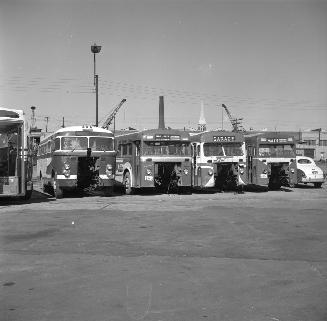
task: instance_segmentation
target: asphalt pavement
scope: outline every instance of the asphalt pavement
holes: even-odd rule
[[[58,200],[36,191],[29,202],[15,201],[2,201],[0,208],[0,256],[1,294],[0,319],[13,321],[20,320],[86,320],[104,320],[187,321],[210,320],[235,321],[327,321],[327,212],[326,185],[321,189],[306,187],[259,193],[234,194],[230,193],[179,195],[151,195],[71,197]]]

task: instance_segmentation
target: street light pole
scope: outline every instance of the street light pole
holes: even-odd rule
[[[91,51],[94,55],[94,82],[96,97],[96,127],[98,127],[98,76],[96,73],[96,54],[100,52],[102,47],[95,44],[91,46]]]

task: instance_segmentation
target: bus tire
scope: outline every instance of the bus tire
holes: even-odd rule
[[[315,184],[314,182],[314,187],[317,188],[321,188],[322,184],[322,182],[316,182]]]
[[[128,171],[124,173],[123,180],[123,184],[125,188],[125,193],[126,195],[130,195],[133,194],[133,190],[131,186],[130,172]]]

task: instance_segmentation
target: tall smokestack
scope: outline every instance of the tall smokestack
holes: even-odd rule
[[[161,129],[165,129],[164,114],[164,96],[159,96],[159,124],[158,128]]]

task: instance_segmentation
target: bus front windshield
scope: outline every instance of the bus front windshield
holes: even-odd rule
[[[108,137],[90,137],[90,139],[89,143],[92,151],[113,151],[113,139]]]
[[[61,149],[64,150],[68,150],[72,151],[73,150],[87,150],[88,146],[88,141],[87,137],[62,137],[61,140]]]
[[[264,144],[259,146],[259,156],[264,157],[295,157],[295,154],[292,145],[264,145]]]
[[[235,143],[231,144],[227,144],[209,143],[204,143],[203,150],[204,148],[204,156],[243,156],[243,152],[241,146],[241,144]]]
[[[151,141],[148,141],[144,142],[142,155],[160,155],[165,156],[163,155],[176,156],[191,156],[190,143],[182,142],[161,141],[157,141],[153,142]]]

